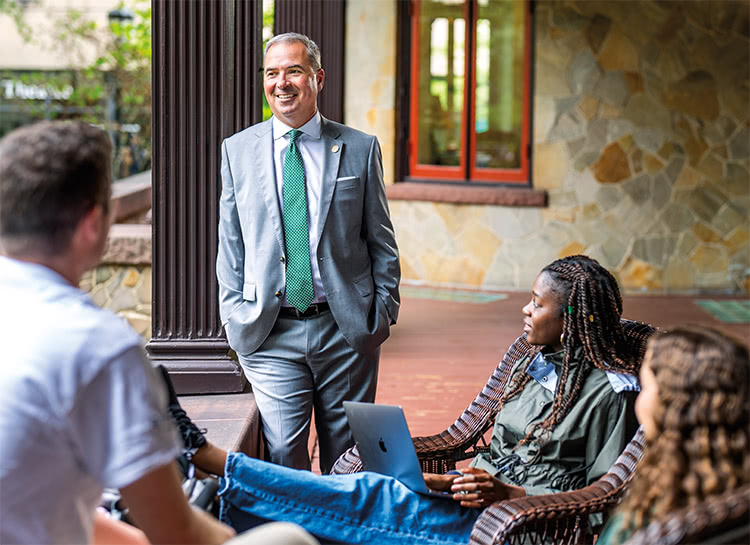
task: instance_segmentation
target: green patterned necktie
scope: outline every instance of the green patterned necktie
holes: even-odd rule
[[[302,133],[296,129],[289,131],[289,141],[284,163],[283,204],[283,215],[287,257],[286,281],[287,285],[286,296],[290,305],[302,312],[308,308],[314,299],[314,294],[310,258],[304,164],[296,141]]]

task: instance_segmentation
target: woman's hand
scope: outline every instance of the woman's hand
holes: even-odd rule
[[[459,474],[439,474],[425,473],[423,474],[426,485],[429,489],[440,492],[445,491],[445,492],[450,491],[451,485],[456,478],[462,476]]]
[[[476,508],[484,508],[497,501],[525,496],[525,491],[522,487],[506,484],[491,475],[487,471],[475,468],[468,467],[461,470],[463,474],[453,479],[450,490],[454,492],[453,499],[460,502],[461,506]]]

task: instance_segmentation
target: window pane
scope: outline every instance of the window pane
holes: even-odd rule
[[[475,166],[479,168],[521,168],[521,134],[523,122],[525,3],[517,0],[480,0],[476,34],[476,112],[475,116],[476,146]]]
[[[425,0],[420,2],[419,25],[418,110],[418,136],[417,163],[424,165],[438,165],[459,166],[463,141],[461,134],[464,97],[465,66],[465,26],[463,2],[454,0]]]

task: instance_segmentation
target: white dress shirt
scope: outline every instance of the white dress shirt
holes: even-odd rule
[[[320,230],[320,207],[323,179],[323,166],[325,154],[324,142],[321,136],[321,118],[318,111],[314,116],[299,129],[303,134],[298,137],[296,143],[301,154],[305,171],[305,181],[308,212],[308,221],[309,243],[314,294],[314,303],[326,301],[327,299],[320,276],[317,256],[318,234]],[[283,216],[283,163],[288,145],[287,133],[293,129],[275,117],[272,122],[274,158],[277,190]],[[287,299],[285,294],[282,305],[289,306]]]

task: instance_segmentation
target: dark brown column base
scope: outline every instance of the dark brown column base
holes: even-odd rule
[[[240,366],[228,355],[229,347],[225,339],[194,340],[163,340],[153,339],[147,344],[146,349],[153,364],[161,364],[166,367],[178,394],[234,393],[243,391],[246,384],[246,380]]]

